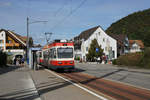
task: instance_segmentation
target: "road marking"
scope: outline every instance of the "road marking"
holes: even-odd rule
[[[93,92],[89,90],[88,89],[81,86],[63,77],[47,69],[45,69],[45,70],[58,77],[72,84],[77,87],[78,87],[83,90],[99,98],[103,100],[108,100],[108,99]]]

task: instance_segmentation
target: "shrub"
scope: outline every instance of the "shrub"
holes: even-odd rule
[[[7,54],[1,51],[0,54],[0,67],[2,67],[6,65],[7,63]]]
[[[140,62],[140,65],[141,67],[150,68],[150,46],[148,49],[147,47],[144,51],[142,58]]]
[[[139,66],[141,60],[142,54],[143,53],[130,53],[128,54],[119,56],[119,58],[113,61],[113,64],[120,65],[133,66]]]
[[[80,60],[80,57],[77,57],[76,60]]]
[[[12,61],[13,57],[14,56],[8,55],[7,56],[7,64],[12,64],[13,63],[13,59]]]
[[[116,65],[117,63],[117,59],[114,59],[112,62],[112,64]]]

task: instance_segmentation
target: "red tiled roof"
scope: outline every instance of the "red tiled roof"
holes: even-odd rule
[[[142,40],[129,40],[129,43],[130,47],[135,43],[136,43],[141,47],[139,48],[144,48],[144,44],[143,44]]]

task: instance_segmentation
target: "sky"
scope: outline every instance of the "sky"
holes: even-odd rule
[[[45,32],[48,33],[52,33],[52,37],[48,36],[50,40],[59,39],[70,39],[78,35],[83,31],[85,30],[99,25],[105,30],[113,23],[122,18],[134,12],[141,11],[150,8],[150,0],[0,0],[0,29],[2,28],[7,30],[11,30],[21,35],[26,36],[27,30],[27,17],[29,17],[29,34],[33,39],[35,44],[39,44],[39,43],[43,45],[46,44],[46,39]],[[40,21],[42,22],[37,22]]]

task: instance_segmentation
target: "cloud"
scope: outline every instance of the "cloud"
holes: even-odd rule
[[[7,7],[12,5],[12,3],[10,2],[0,2],[0,7]]]

